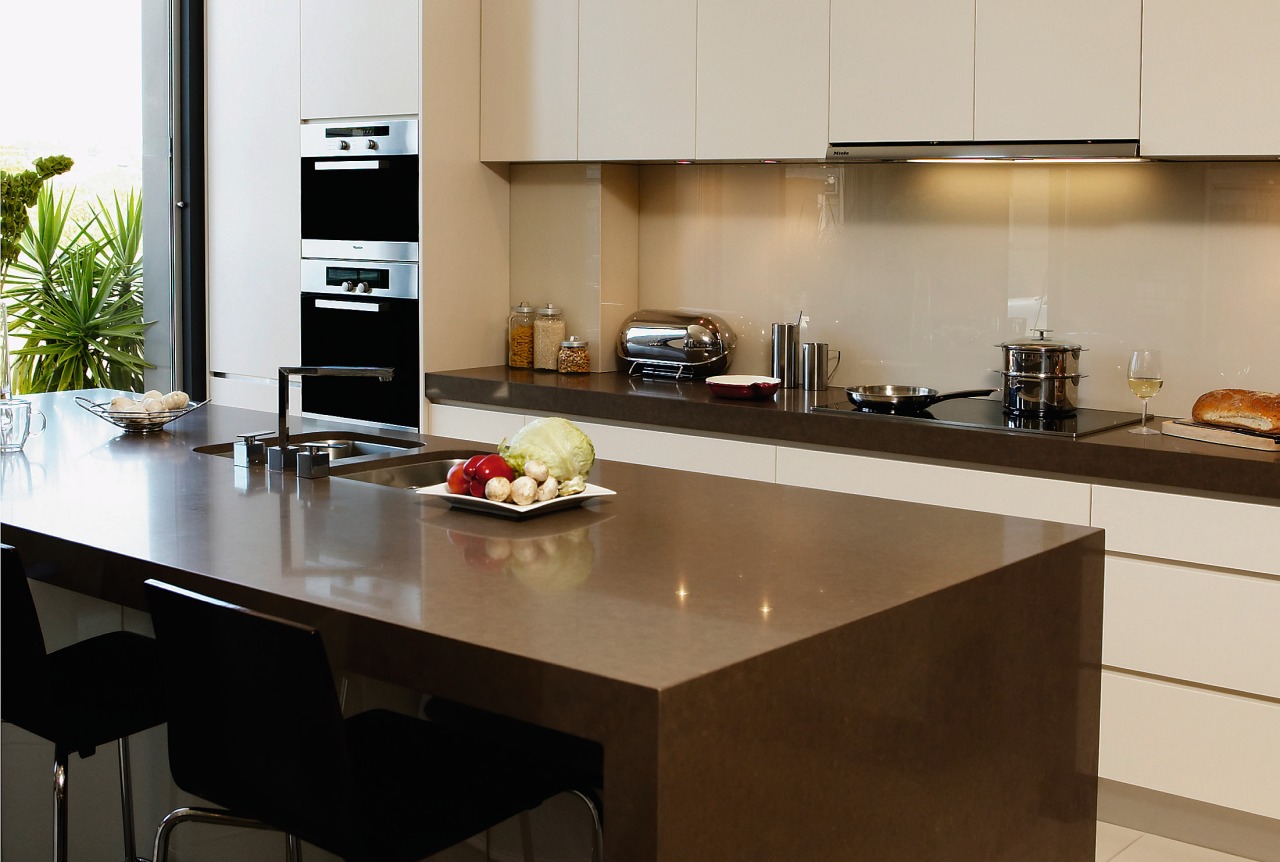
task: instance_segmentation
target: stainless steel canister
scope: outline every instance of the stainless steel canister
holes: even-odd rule
[[[800,381],[800,358],[799,325],[788,323],[774,323],[772,330],[771,376],[780,379],[782,388],[798,388]]]

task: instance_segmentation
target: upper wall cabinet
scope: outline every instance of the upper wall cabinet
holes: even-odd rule
[[[578,109],[578,9],[576,3],[539,0],[486,0],[481,4],[482,24],[481,68],[481,159],[485,161],[571,161],[577,159]]]
[[[973,139],[974,0],[832,0],[830,7],[830,142],[964,141]]]
[[[1145,0],[1143,14],[1141,144],[1142,155],[1157,157],[1235,156],[1239,157],[1274,157],[1280,155],[1280,5],[1276,0]]]
[[[1130,139],[1137,138],[1142,0],[997,0],[831,0],[831,141],[868,142]]]
[[[694,158],[696,88],[697,0],[655,0],[621,3],[611,0],[579,0],[579,111],[578,158],[585,161],[671,159]]]
[[[826,149],[829,21],[829,0],[792,0],[786,4],[770,0],[699,0],[697,7],[697,59],[696,158],[705,159],[824,158]]]
[[[301,119],[417,114],[419,110],[419,0],[364,0],[360,4],[345,0],[301,0]]]

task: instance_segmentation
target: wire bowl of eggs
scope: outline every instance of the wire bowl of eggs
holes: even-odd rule
[[[75,401],[84,409],[129,432],[147,433],[157,431],[169,423],[193,411],[207,402],[192,402],[184,391],[174,391],[166,394],[151,390],[138,397],[131,394],[115,396],[110,402],[95,403],[81,396],[76,396]]]

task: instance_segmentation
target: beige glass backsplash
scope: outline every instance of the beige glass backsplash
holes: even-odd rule
[[[903,383],[945,390],[999,385],[1000,342],[1041,326],[1082,345],[1080,405],[1134,411],[1139,403],[1127,390],[1125,368],[1129,352],[1139,346],[1164,350],[1166,385],[1151,406],[1158,415],[1188,415],[1195,396],[1212,388],[1237,387],[1280,391],[1280,163],[1153,163],[1125,165],[964,164],[648,166],[639,169],[639,306],[713,311],[729,319],[741,338],[732,372],[768,373],[768,335],[771,322],[805,320],[803,341],[825,341],[843,354],[832,385]]]

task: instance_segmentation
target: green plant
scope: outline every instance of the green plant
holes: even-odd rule
[[[16,358],[13,370],[15,392],[33,392],[98,387],[133,390],[142,388],[144,369],[153,367],[143,359],[143,336],[150,323],[143,320],[142,291],[141,198],[133,190],[123,199],[116,195],[110,208],[101,198],[83,225],[70,219],[72,195],[56,195],[46,187],[39,191],[35,217],[23,232],[19,255],[11,267],[8,292],[13,320],[26,343],[12,353]]]

